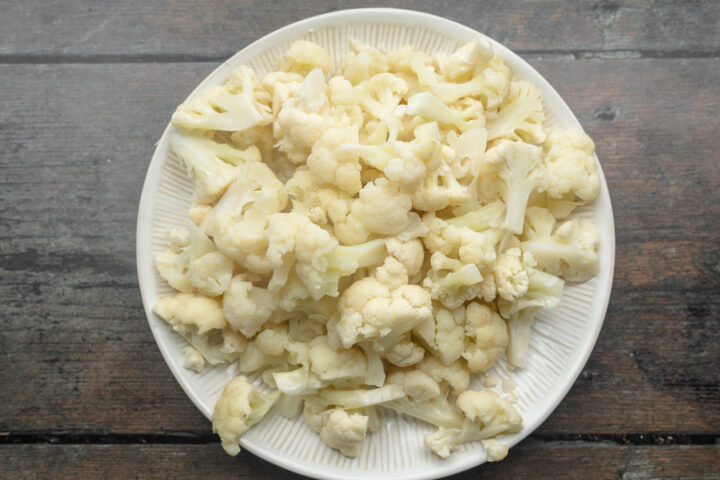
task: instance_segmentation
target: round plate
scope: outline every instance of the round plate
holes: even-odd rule
[[[567,287],[560,307],[537,314],[530,346],[528,369],[510,371],[503,356],[489,372],[499,379],[498,392],[506,378],[516,383],[517,407],[525,419],[522,431],[502,440],[512,447],[539,426],[562,400],[587,360],[601,328],[611,291],[615,249],[613,215],[606,182],[598,164],[602,187],[599,198],[591,205],[580,209],[573,216],[593,220],[600,233],[600,272],[588,282]],[[378,477],[388,480],[438,478],[468,469],[486,461],[484,450],[478,442],[464,445],[446,460],[438,459],[423,446],[423,435],[434,430],[423,423],[387,411],[380,431],[368,435],[360,456],[350,459],[327,447],[301,418],[291,421],[271,414],[248,432],[241,441],[242,447],[277,465],[307,476],[325,479],[362,479]],[[280,29],[251,44],[216,69],[191,93],[190,98],[203,88],[222,83],[237,66],[248,63],[261,75],[272,71],[276,60],[296,39],[308,39],[324,47],[336,63],[350,50],[350,39],[389,49],[409,44],[428,53],[451,52],[467,42],[477,40],[481,34],[460,24],[428,14],[396,9],[360,9],[335,12],[307,19]],[[153,257],[165,249],[164,233],[166,229],[183,226],[192,195],[192,184],[181,167],[169,157],[167,137],[174,130],[169,124],[158,144],[147,173],[139,206],[137,229],[137,268],[144,306],[150,326],[160,349],[174,376],[195,405],[209,418],[225,383],[239,373],[234,365],[210,368],[199,374],[182,367],[182,350],[187,343],[151,312],[152,307],[161,297],[174,293],[153,268]],[[539,88],[544,97],[548,126],[581,128],[573,113],[547,81],[521,58],[499,43],[491,41],[517,78],[527,80]],[[470,387],[482,388],[480,379],[476,377]]]

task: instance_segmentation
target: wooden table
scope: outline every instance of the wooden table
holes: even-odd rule
[[[258,37],[298,19],[332,10],[366,5],[351,0],[257,1],[108,0],[86,1],[0,0],[0,478],[299,478],[244,452],[236,459],[224,455],[206,420],[176,384],[155,345],[142,309],[135,268],[135,220],[140,191],[152,150],[176,104],[220,62]],[[549,419],[502,463],[487,465],[454,478],[476,478],[720,478],[720,154],[720,2],[562,1],[523,2],[498,0],[466,4],[425,0],[417,2],[386,1],[379,4],[418,9],[439,14],[485,32],[521,54],[558,89],[595,141],[613,199],[617,233],[615,284],[605,325],[590,360],[568,396]]]

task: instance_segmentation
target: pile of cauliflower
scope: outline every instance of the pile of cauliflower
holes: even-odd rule
[[[240,437],[272,408],[289,419],[301,415],[329,446],[348,456],[357,456],[368,433],[379,429],[383,407],[424,421],[438,429],[425,437],[426,447],[445,458],[462,443],[482,440],[490,460],[504,459],[508,449],[495,437],[521,431],[522,419],[511,401],[490,390],[468,390],[471,376],[487,371],[504,352],[512,367],[525,367],[533,317],[538,310],[559,305],[565,281],[583,282],[598,272],[598,233],[591,223],[566,217],[578,206],[594,201],[600,189],[592,139],[579,130],[546,130],[541,95],[533,85],[517,79],[484,38],[453,53],[430,56],[409,46],[387,51],[356,43],[337,69],[320,45],[297,40],[278,61],[277,70],[259,78],[252,68],[240,66],[223,85],[208,88],[178,107],[172,118],[171,150],[194,181],[194,198],[186,228],[167,231],[168,249],[155,258],[159,274],[179,293],[159,300],[153,311],[188,341],[184,365],[199,372],[206,366],[236,362],[241,372],[261,378],[265,388],[255,389],[243,375],[228,383],[214,409],[213,426],[229,455],[238,454]]]

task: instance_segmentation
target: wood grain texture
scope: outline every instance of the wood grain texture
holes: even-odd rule
[[[0,271],[0,353],[0,431],[33,431],[117,433],[209,432],[209,425],[174,382],[160,355],[145,321],[135,274],[134,237],[137,200],[153,147],[175,105],[214,67],[210,63],[185,64],[0,65],[0,76],[7,86],[0,93]],[[717,366],[720,362],[720,334],[716,328],[720,307],[720,255],[716,244],[720,231],[720,172],[717,168],[719,95],[715,84],[720,71],[719,59],[568,60],[550,59],[533,62],[567,100],[597,144],[614,203],[618,244],[615,286],[607,319],[597,346],[578,383],[538,433],[716,433],[720,430]]]
[[[8,461],[0,462],[0,477],[5,478],[36,480],[74,478],[138,478],[145,479],[176,478],[205,480],[223,478],[263,480],[279,479],[298,480],[305,478],[288,472],[244,452],[237,458],[228,457],[217,444],[203,445],[0,445],[0,456]],[[556,444],[528,440],[513,450],[503,462],[484,465],[448,478],[448,480],[492,479],[536,479],[599,480],[608,479],[659,480],[666,479],[701,480],[717,479],[720,466],[720,446],[644,447],[623,447],[615,445],[560,442]]]
[[[263,35],[285,25],[310,16],[340,9],[372,6],[406,8],[434,13],[459,22],[485,33],[515,49],[526,51],[563,51],[567,52],[629,50],[651,55],[677,54],[698,56],[717,55],[720,44],[720,4],[711,0],[675,2],[644,0],[611,0],[570,2],[555,0],[535,2],[492,0],[477,2],[397,1],[372,2],[351,0],[298,1],[271,2],[259,0],[236,1],[226,0],[187,2],[182,0],[130,1],[103,0],[99,1],[71,0],[60,2],[1,0],[0,5],[0,56],[19,56],[26,62],[38,57],[45,62],[58,61],[53,56],[67,57],[76,60],[89,56],[122,56],[125,60],[133,56],[186,58],[207,57],[223,59]]]

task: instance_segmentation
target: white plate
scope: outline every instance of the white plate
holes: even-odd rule
[[[527,369],[509,372],[503,357],[490,372],[500,379],[510,378],[517,384],[518,408],[524,417],[524,429],[503,440],[512,446],[527,436],[544,421],[564,397],[587,360],[601,328],[611,291],[615,246],[612,208],[605,179],[600,170],[602,191],[595,203],[578,211],[575,215],[595,221],[601,236],[599,274],[585,284],[568,286],[561,307],[539,313],[534,326]],[[453,474],[483,463],[487,458],[479,443],[465,445],[445,461],[435,457],[423,445],[423,435],[433,430],[420,422],[387,413],[380,431],[370,434],[358,458],[350,459],[328,448],[302,420],[289,421],[276,415],[268,417],[244,436],[241,443],[244,448],[277,465],[307,476],[326,479],[431,479]],[[411,11],[391,9],[361,9],[335,12],[307,19],[280,29],[251,44],[216,69],[191,93],[190,98],[205,87],[222,83],[236,66],[249,63],[260,75],[272,71],[276,59],[296,39],[304,38],[322,44],[336,64],[349,49],[349,39],[389,48],[410,44],[428,53],[451,52],[463,44],[478,39],[478,32],[443,18]],[[182,226],[191,201],[192,185],[182,168],[169,158],[167,138],[173,129],[169,124],[158,144],[146,176],[139,207],[137,230],[137,268],[144,306],[150,326],[160,349],[174,376],[195,405],[209,418],[224,385],[237,373],[234,367],[217,367],[197,374],[182,367],[184,340],[150,312],[156,301],[173,292],[153,268],[153,257],[165,248],[163,233],[168,228]],[[493,40],[494,46],[517,77],[529,81],[539,88],[544,97],[549,125],[581,128],[579,122],[561,98],[543,77],[513,52]],[[481,387],[477,378],[473,386]]]

